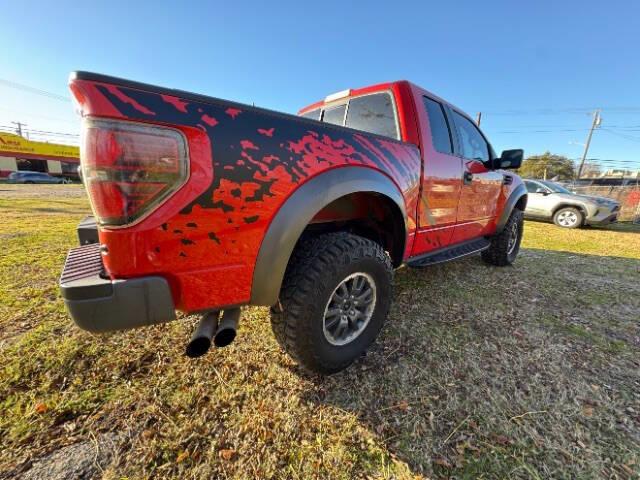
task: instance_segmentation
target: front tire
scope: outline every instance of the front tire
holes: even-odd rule
[[[514,208],[503,230],[497,235],[492,238],[490,247],[482,252],[481,256],[484,261],[490,264],[498,266],[504,266],[511,265],[515,260],[518,254],[523,234],[524,216],[521,210]]]
[[[554,215],[553,220],[554,224],[560,227],[565,228],[578,228],[582,226],[584,218],[582,213],[579,209],[572,207],[567,207],[559,209]]]
[[[347,367],[365,351],[375,339],[380,331],[386,318],[391,304],[393,271],[389,257],[380,245],[368,239],[343,232],[319,235],[302,241],[296,248],[288,265],[279,298],[279,304],[271,309],[271,321],[274,334],[282,348],[308,370],[326,374],[335,373]]]

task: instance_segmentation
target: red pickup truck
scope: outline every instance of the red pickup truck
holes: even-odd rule
[[[393,269],[403,265],[423,267],[477,253],[493,265],[511,265],[519,250],[527,192],[520,178],[506,170],[520,167],[523,150],[505,150],[499,158],[481,131],[463,111],[408,81],[399,81],[340,92],[305,108],[295,116],[190,93],[87,72],[72,73],[69,85],[82,117],[81,171],[94,216],[78,228],[82,246],[70,250],[60,281],[62,296],[72,317],[81,328],[95,332],[125,329],[173,320],[176,310],[203,315],[186,351],[193,357],[205,353],[212,342],[222,347],[234,339],[242,305],[270,306],[273,331],[283,348],[308,369],[328,373],[344,369],[372,343],[380,331],[391,305]]]

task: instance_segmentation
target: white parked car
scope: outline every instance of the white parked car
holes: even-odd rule
[[[578,228],[585,225],[605,225],[617,221],[620,208],[619,202],[609,198],[576,194],[555,182],[541,180],[525,179],[524,182],[528,191],[527,205],[524,214],[526,218],[551,221],[562,228]]]

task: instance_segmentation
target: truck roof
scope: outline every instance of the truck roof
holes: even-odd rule
[[[300,109],[298,113],[299,115],[311,110],[312,110],[348,97],[352,97],[375,92],[380,91],[390,90],[394,84],[405,82],[403,79],[399,81],[385,82],[355,89],[347,89],[328,95],[322,100],[313,103]]]

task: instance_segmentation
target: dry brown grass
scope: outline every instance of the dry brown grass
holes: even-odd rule
[[[232,346],[193,362],[182,355],[195,318],[109,336],[95,336],[80,331],[68,320],[57,294],[56,280],[67,249],[75,243],[75,227],[88,204],[69,187],[48,188],[48,195],[14,194],[0,188],[0,303],[0,478],[29,473],[29,463],[72,443],[98,444],[108,431],[116,440],[112,458],[96,472],[106,478],[541,478],[635,478],[640,471],[640,281],[640,232],[631,229],[563,231],[552,225],[527,222],[524,248],[514,268],[497,269],[472,258],[423,270],[401,269],[396,276],[396,300],[388,323],[374,349],[345,372],[326,378],[306,374],[281,352],[272,336],[266,309],[250,308],[244,312],[238,339]]]

